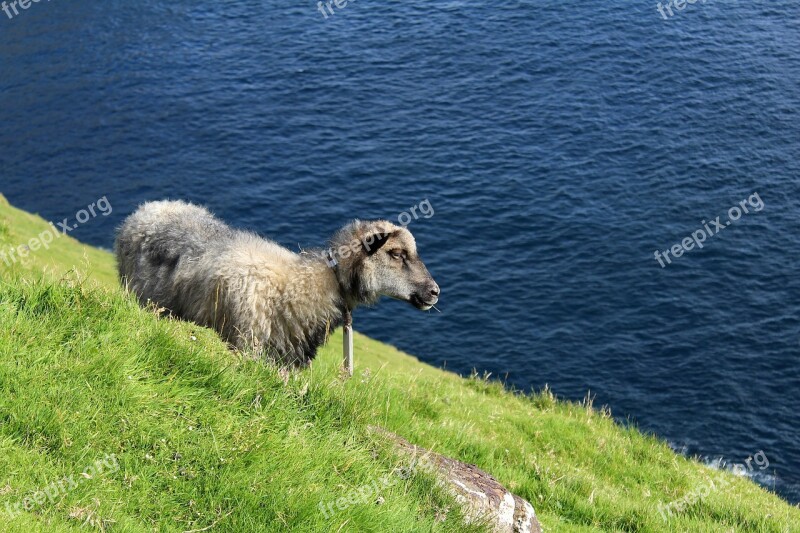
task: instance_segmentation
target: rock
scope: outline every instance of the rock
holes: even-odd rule
[[[401,437],[382,428],[371,427],[371,431],[385,436],[394,442],[400,452],[413,458],[414,469],[422,469],[433,472],[462,506],[467,522],[484,521],[495,533],[541,533],[542,530],[531,504],[525,500],[513,494],[489,474],[473,465],[461,462],[412,444]]]

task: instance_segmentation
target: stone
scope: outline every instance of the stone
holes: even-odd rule
[[[421,469],[433,473],[462,506],[467,523],[484,521],[494,533],[541,533],[542,531],[533,507],[529,502],[509,491],[492,476],[475,466],[442,455],[413,444],[395,434],[384,429],[374,426],[370,428],[373,432],[384,436],[393,442],[401,454],[412,457],[413,469]]]

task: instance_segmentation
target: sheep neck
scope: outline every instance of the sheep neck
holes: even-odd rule
[[[344,325],[352,326],[352,312],[353,308],[348,301],[348,292],[340,280],[339,271],[339,265],[333,257],[330,250],[326,250],[325,253],[325,261],[332,271],[338,287],[340,299],[341,299],[343,308],[342,311],[342,317]]]

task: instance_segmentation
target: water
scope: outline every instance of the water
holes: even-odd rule
[[[106,194],[115,211],[82,224],[72,235],[90,243],[111,248],[114,227],[142,201],[171,197],[201,202],[232,223],[270,235],[291,248],[319,245],[351,216],[394,218],[428,198],[435,214],[410,223],[428,266],[442,288],[441,313],[424,314],[392,300],[355,315],[357,329],[459,373],[489,371],[524,391],[550,385],[562,398],[581,399],[589,390],[618,417],[660,435],[684,452],[736,464],[763,450],[771,466],[759,479],[793,503],[800,501],[800,411],[795,406],[800,377],[800,280],[795,273],[800,244],[800,60],[798,7],[792,2],[697,2],[664,21],[652,2],[352,2],[325,19],[311,0],[278,7],[255,1],[199,3],[186,0],[94,3],[59,1],[35,4],[10,21],[0,12],[0,189],[16,205],[58,222]],[[750,213],[662,269],[653,252],[664,251],[756,192],[765,208]]]

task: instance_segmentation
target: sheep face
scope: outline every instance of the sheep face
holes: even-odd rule
[[[357,221],[342,230],[341,234],[350,234],[354,241],[359,242],[359,250],[341,264],[340,276],[345,277],[343,285],[350,289],[355,304],[372,304],[382,295],[408,302],[420,310],[428,310],[437,303],[440,292],[439,287],[418,255],[414,238],[406,228],[397,226],[387,221],[363,222]]]

